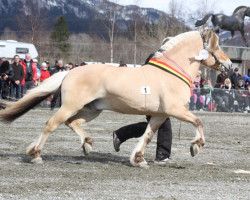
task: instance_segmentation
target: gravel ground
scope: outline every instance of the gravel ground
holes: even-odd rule
[[[122,145],[120,152],[114,152],[112,138],[112,131],[124,125],[145,120],[145,116],[124,115],[106,111],[93,121],[82,126],[94,139],[94,150],[86,157],[82,154],[79,137],[63,124],[50,136],[42,151],[43,164],[35,165],[30,163],[31,158],[25,155],[26,147],[39,136],[44,127],[45,123],[54,112],[46,109],[34,109],[10,125],[1,124],[0,137],[0,199],[120,199],[153,199],[160,200],[164,199],[175,200],[192,199],[206,200],[223,199],[227,200],[242,199],[250,199],[250,114],[238,114],[197,112],[196,115],[200,117],[204,124],[204,131],[206,139],[206,145],[197,156],[191,157],[189,151],[190,142],[195,137],[195,128],[187,123],[172,119],[173,133],[173,144],[172,154],[173,162],[163,167],[153,164],[156,146],[156,135],[146,149],[145,157],[149,164],[149,169],[132,167],[129,162],[129,157],[138,140],[133,138]]]

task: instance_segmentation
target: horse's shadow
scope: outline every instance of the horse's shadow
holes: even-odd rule
[[[111,162],[116,163],[120,163],[124,164],[128,166],[132,166],[129,161],[129,157],[122,156],[109,153],[91,152],[89,155],[85,156],[70,156],[50,155],[43,155],[42,158],[44,162],[58,162],[76,164],[82,164],[85,162],[97,162],[107,164]],[[21,158],[24,163],[31,163],[32,157],[25,154],[0,154],[0,157],[5,158]]]

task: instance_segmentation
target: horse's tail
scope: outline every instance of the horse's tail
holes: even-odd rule
[[[9,102],[5,101],[0,103],[1,108],[2,107],[6,109],[0,111],[0,121],[7,123],[11,123],[18,118],[27,112],[41,102],[47,98],[52,94],[53,94],[60,88],[63,81],[68,72],[69,71],[65,71],[63,72],[59,72],[55,74],[49,78],[45,80],[42,84],[35,88],[30,90],[25,96],[16,102]]]
[[[197,20],[195,24],[195,28],[196,27],[200,26],[206,23],[210,16],[214,15],[210,13],[211,14],[207,14],[202,20]]]

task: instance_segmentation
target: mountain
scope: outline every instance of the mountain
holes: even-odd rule
[[[0,30],[4,30],[4,28],[8,27],[12,30],[18,30],[19,28],[17,23],[19,16],[28,16],[31,12],[29,8],[35,9],[37,6],[37,10],[42,13],[40,14],[45,14],[49,22],[46,28],[51,29],[54,23],[58,17],[63,15],[67,19],[70,31],[71,32],[79,33],[80,32],[90,32],[99,28],[93,26],[99,26],[106,20],[107,22],[107,10],[117,8],[116,23],[117,27],[121,30],[127,30],[135,18],[140,18],[140,23],[145,24],[157,24],[162,16],[168,16],[163,12],[155,9],[147,8],[141,8],[137,6],[124,6],[115,4],[105,0],[36,0],[0,0]]]

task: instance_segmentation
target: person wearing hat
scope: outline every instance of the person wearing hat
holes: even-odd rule
[[[245,88],[247,88],[250,84],[250,69],[248,69],[248,73],[244,75],[243,79],[245,82]]]
[[[232,87],[234,90],[237,85],[239,80],[243,79],[242,78],[241,74],[239,74],[239,69],[237,68],[235,68],[233,73],[231,74],[230,79],[232,86]]]
[[[41,81],[42,82],[48,78],[50,77],[50,73],[49,73],[47,64],[44,62],[43,62],[41,66],[41,71],[40,69],[41,75],[40,79]]]
[[[13,72],[12,67],[9,63],[8,61],[4,61],[4,63],[3,61],[0,67],[0,76],[1,92],[0,90],[2,99],[7,99],[7,98],[9,94],[9,82],[13,76]]]
[[[224,81],[228,78],[229,78],[227,73],[224,69],[224,71],[221,71],[220,75],[219,73],[216,80],[216,83],[223,84],[224,84]]]
[[[239,107],[239,111],[246,112],[250,111],[249,104],[249,99],[246,93],[245,86],[244,86],[245,84],[244,80],[239,80],[235,88],[235,97],[238,102]]]

